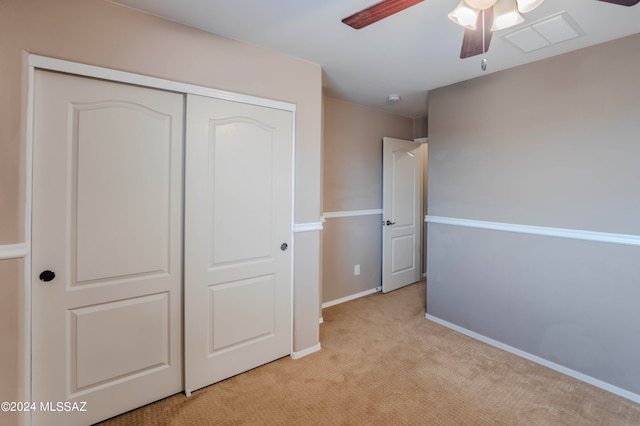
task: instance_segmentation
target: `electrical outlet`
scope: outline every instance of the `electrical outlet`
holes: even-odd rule
[[[356,276],[360,274],[360,264],[356,264],[355,266],[354,264],[354,275]]]

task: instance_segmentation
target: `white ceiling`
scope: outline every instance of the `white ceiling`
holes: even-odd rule
[[[111,0],[111,1],[207,31],[260,46],[321,65],[323,69],[323,87],[327,95],[409,117],[419,117],[427,114],[427,94],[429,90],[497,71],[640,32],[640,5],[625,7],[592,0],[547,0],[533,12],[525,15],[524,26],[565,10],[584,32],[582,36],[528,53],[524,53],[502,37],[518,27],[494,33],[490,48],[486,55],[488,69],[483,73],[480,66],[481,56],[459,60],[463,30],[448,19],[447,15],[457,4],[459,0],[427,0],[363,29],[355,30],[342,23],[341,19],[374,4],[380,0]],[[398,94],[402,100],[394,105],[387,104],[387,95]],[[637,50],[628,54],[640,55],[640,44]]]

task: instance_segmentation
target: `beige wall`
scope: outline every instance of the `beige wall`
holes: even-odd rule
[[[429,100],[429,215],[473,220],[636,235],[640,237],[640,142],[640,85],[637,71],[640,67],[640,34],[624,38],[432,91]],[[640,298],[640,247],[636,246],[430,223],[428,237],[427,313],[540,358],[633,393],[640,401],[640,311],[636,303]]]
[[[19,380],[20,376],[19,372],[22,367],[23,353],[20,349],[20,335],[19,330],[23,324],[15,306],[22,301],[20,284],[22,280],[23,261],[19,259],[10,259],[8,260],[0,260],[0,305],[0,337],[2,341],[0,345],[0,401],[16,401],[17,396],[23,386]],[[0,424],[10,424],[18,419],[17,415],[12,415],[0,412]],[[13,305],[7,305],[5,301],[10,301]]]
[[[386,136],[413,140],[413,120],[329,97],[324,97],[323,174],[323,212],[337,212],[378,209],[382,209],[382,138]],[[376,288],[381,285],[381,215],[371,215],[346,218],[328,218],[324,224],[322,247],[323,252],[322,277],[323,302],[331,301]],[[355,277],[352,270],[355,264],[361,264],[361,275]]]
[[[296,122],[295,223],[317,223],[320,219],[320,165],[322,97],[321,70],[319,66],[140,13],[102,0],[9,0],[0,3],[0,197],[0,244],[23,243],[22,220],[24,213],[24,163],[27,71],[25,52],[235,92],[290,102],[297,105]],[[17,390],[22,379],[17,364],[19,330],[4,323],[4,318],[13,321],[20,316],[17,294],[23,290],[22,280],[15,273],[15,261],[0,261],[2,271],[0,291],[0,310],[3,320],[0,337],[2,351],[0,369],[0,400],[22,400]],[[296,276],[304,275],[302,269],[310,268],[303,283],[295,283],[296,324],[293,350],[300,351],[317,342],[319,242],[310,237],[297,237],[305,241],[294,252]],[[305,316],[314,317],[314,327],[308,326],[312,323]]]
[[[323,212],[374,209],[382,208],[382,137],[387,136],[402,139],[413,140],[413,120],[326,96],[324,102],[323,185]]]
[[[424,116],[422,117],[418,117],[413,120],[414,130],[413,129],[414,138],[423,138],[428,137],[428,116]]]

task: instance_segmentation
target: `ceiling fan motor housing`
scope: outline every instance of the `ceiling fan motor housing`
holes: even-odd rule
[[[484,10],[488,8],[493,6],[497,1],[498,0],[465,0],[468,5],[476,9],[480,10]]]

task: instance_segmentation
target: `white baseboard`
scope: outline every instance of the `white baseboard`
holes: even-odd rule
[[[352,300],[372,294],[380,291],[378,287],[373,289],[367,290],[362,292],[324,303],[322,305],[322,309],[326,308]]]
[[[322,324],[324,322],[323,317],[320,317],[319,320],[319,324]]]
[[[318,344],[309,348],[305,349],[301,351],[296,351],[292,352],[291,357],[291,358],[295,360],[319,351],[321,350],[321,345],[319,342]]]
[[[540,357],[510,346],[454,324],[431,315],[425,314],[426,319],[434,322],[475,339],[511,353],[566,375],[604,390],[640,404],[640,395],[615,386],[600,380],[568,368],[552,362]]]

